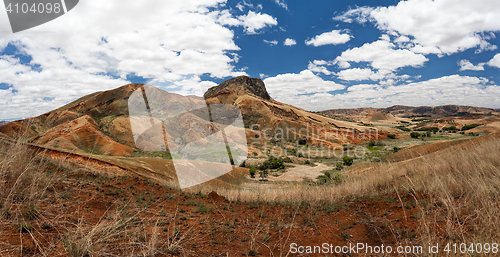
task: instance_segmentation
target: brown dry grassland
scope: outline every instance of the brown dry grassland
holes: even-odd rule
[[[325,242],[340,245],[361,242],[376,245],[423,245],[442,243],[500,243],[500,136],[490,135],[426,155],[395,163],[381,163],[368,169],[359,169],[355,166],[348,170],[347,177],[342,183],[319,186],[303,186],[286,189],[241,190],[217,188],[197,188],[190,192],[175,190],[135,176],[110,176],[88,167],[71,165],[63,160],[51,160],[43,152],[31,150],[23,141],[1,143],[0,153],[0,256],[295,256],[288,251],[292,242],[313,245]]]

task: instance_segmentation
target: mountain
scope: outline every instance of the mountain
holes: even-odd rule
[[[237,106],[241,110],[247,133],[248,142],[256,142],[265,143],[269,141],[295,142],[300,138],[305,137],[309,145],[329,147],[335,147],[350,143],[358,143],[364,140],[369,140],[371,135],[357,137],[356,134],[362,134],[367,128],[348,122],[340,121],[314,113],[286,104],[275,101],[269,95],[263,82],[259,79],[242,76],[224,82],[217,86],[211,88],[205,93],[204,97],[208,103],[223,104],[229,104]]]
[[[34,118],[12,122],[0,128],[0,132],[13,137],[18,137],[22,135],[29,138],[30,142],[34,144],[78,152],[78,153],[87,152],[106,155],[131,155],[136,149],[129,117],[128,100],[131,94],[143,86],[143,84],[128,84],[116,89],[90,94],[57,109]],[[183,96],[171,93],[165,93],[158,101],[171,106],[187,105],[191,102],[204,103],[203,97]]]
[[[248,142],[264,145],[271,141],[296,142],[299,138],[307,139],[308,144],[329,147],[340,146],[347,143],[358,143],[371,138],[355,136],[362,133],[366,128],[349,122],[339,121],[289,105],[274,101],[268,93],[262,80],[242,76],[231,79],[211,88],[205,93],[204,98],[193,96],[184,96],[163,91],[159,94],[155,94],[154,100],[149,103],[153,107],[175,113],[177,109],[192,106],[199,106],[209,104],[227,104],[239,107],[243,117]],[[128,84],[115,89],[96,93],[85,96],[59,108],[36,117],[12,122],[0,127],[0,133],[14,137],[24,136],[28,138],[30,143],[37,145],[66,150],[77,153],[88,153],[104,155],[129,156],[138,151],[134,138],[129,116],[129,98],[133,93],[145,86],[141,84]],[[199,118],[195,112],[178,118],[184,123],[172,124],[165,124],[172,127],[166,137],[170,139],[169,144],[175,146],[181,134],[185,135],[186,130],[191,137],[199,138],[207,122]],[[188,126],[197,123],[199,129],[193,129]]]
[[[362,116],[364,117],[374,112],[387,112],[398,118],[410,118],[425,117],[438,118],[458,116],[475,115],[494,113],[498,112],[498,110],[487,108],[468,106],[451,105],[435,106],[436,107],[424,106],[417,107],[396,105],[388,108],[366,108],[344,109],[333,109],[319,112],[328,116]]]
[[[216,86],[209,88],[204,95],[205,99],[231,93],[235,94],[239,96],[247,94],[251,95],[267,100],[271,100],[271,99],[262,80],[257,78],[252,78],[245,76],[241,76],[228,80]]]

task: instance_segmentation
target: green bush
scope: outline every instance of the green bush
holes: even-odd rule
[[[401,150],[399,147],[395,146],[394,145],[393,152],[395,153]]]
[[[411,138],[417,138],[418,139],[421,135],[421,134],[417,132],[414,132],[410,133]]]
[[[250,176],[251,178],[255,178],[256,170],[253,166],[251,169],[250,167],[250,172],[249,170]]]
[[[285,168],[284,164],[284,160],[280,157],[281,158],[277,158],[273,156],[272,156],[262,164],[259,166],[259,170],[274,169],[283,169]]]
[[[394,134],[388,134],[387,137],[391,139],[396,139],[396,135]]]
[[[368,145],[373,147],[374,146],[376,145],[376,142],[372,140],[370,140],[368,144]]]
[[[456,133],[457,129],[455,126],[451,126],[449,127],[443,127],[442,130],[445,131],[455,131]]]
[[[353,164],[354,158],[346,155],[346,156],[343,157],[343,162],[345,166],[351,166]]]
[[[462,131],[464,131],[472,129],[482,125],[483,124],[469,124],[471,125],[466,125],[461,128]]]
[[[408,132],[410,131],[410,129],[404,126],[396,126],[395,128],[399,129],[403,131]]]
[[[324,174],[317,177],[319,183],[324,184],[334,182],[332,183],[338,184],[342,183],[342,175],[340,174],[336,174],[338,175],[332,176],[333,175],[329,172],[327,170]]]

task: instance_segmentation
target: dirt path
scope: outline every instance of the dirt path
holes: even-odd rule
[[[319,163],[315,163],[316,166],[312,167],[308,165],[304,165],[292,164],[295,166],[286,170],[288,171],[278,177],[269,176],[267,177],[268,181],[301,181],[305,178],[312,179],[310,180],[315,180],[319,175],[323,175],[322,171],[333,169],[326,165]]]

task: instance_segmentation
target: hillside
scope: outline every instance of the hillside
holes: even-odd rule
[[[34,118],[12,122],[0,127],[0,132],[12,137],[27,136],[32,144],[77,152],[83,152],[106,155],[129,156],[138,149],[135,143],[129,116],[129,97],[135,92],[145,86],[141,84],[129,84],[113,90],[98,92],[85,96],[57,109]],[[237,106],[241,111],[246,129],[247,139],[264,144],[272,140],[295,141],[302,137],[306,138],[311,145],[322,145],[328,147],[333,147],[348,143],[358,143],[371,138],[356,137],[354,133],[362,133],[366,128],[347,122],[338,121],[285,104],[273,100],[268,94],[264,84],[260,79],[254,79],[247,77],[236,77],[208,90],[205,96],[207,104],[228,104]],[[158,108],[172,112],[185,108],[194,108],[205,104],[203,98],[192,96],[183,96],[162,91],[154,101]],[[170,128],[169,132],[174,131],[172,135],[166,133],[171,140],[170,144],[175,145],[173,137],[177,138],[188,129],[188,123],[183,123]],[[267,137],[261,136],[263,131],[268,131]]]
[[[366,108],[344,109],[334,109],[322,111],[320,112],[326,115],[365,116],[375,111],[380,112],[388,112],[399,118],[414,118],[423,117],[438,118],[458,116],[494,114],[498,115],[499,111],[495,109],[478,107],[453,105],[433,106],[423,106],[417,107],[396,105],[388,108]]]

